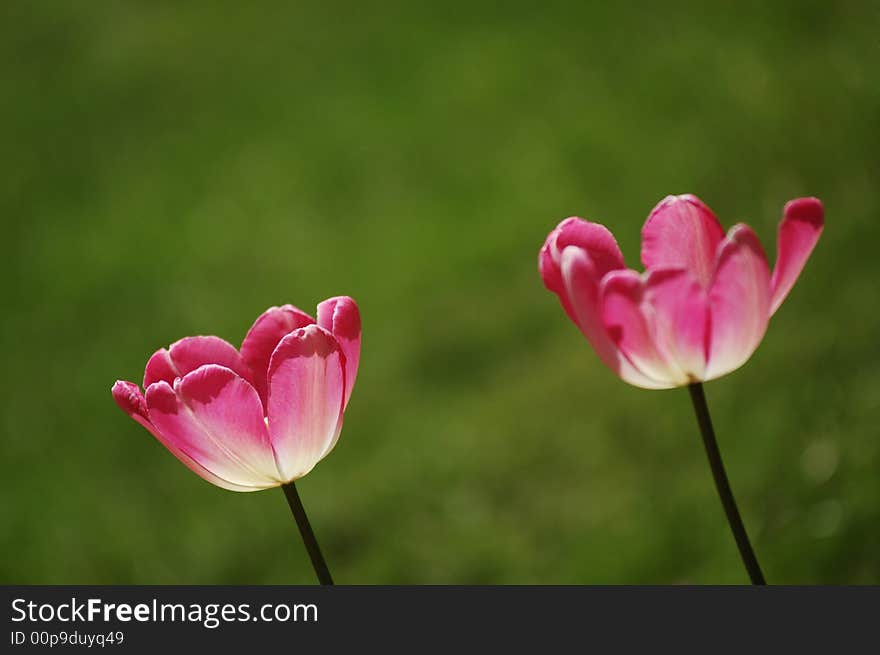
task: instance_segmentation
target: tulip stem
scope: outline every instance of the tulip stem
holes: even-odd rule
[[[294,481],[281,485],[309,555],[316,574],[321,585],[334,585],[330,572],[324,559],[300,498]]]
[[[724,467],[712,424],[703,388],[701,383],[692,383],[688,387],[693,404],[709,463],[717,490],[742,559],[753,585],[767,585],[751,544],[741,517]]]

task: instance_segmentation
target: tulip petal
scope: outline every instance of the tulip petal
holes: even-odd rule
[[[685,379],[681,371],[661,353],[657,346],[651,306],[647,302],[646,286],[641,276],[635,271],[627,269],[609,273],[603,280],[601,286],[602,308],[602,320],[610,336],[621,352],[639,371],[667,387],[679,386]]]
[[[227,368],[209,363],[176,380],[173,387],[163,380],[155,383],[146,390],[146,401],[150,420],[168,441],[213,474],[234,484],[257,488],[265,488],[280,485],[280,480],[259,397],[252,385]]]
[[[171,359],[168,349],[162,348],[154,353],[149,359],[146,365],[143,380],[143,385],[145,389],[155,382],[163,380],[169,383],[173,383],[174,379],[183,375],[177,368],[175,363]]]
[[[131,382],[118,380],[113,386],[112,393],[117,405],[133,419],[145,428],[179,460],[189,469],[205,480],[219,487],[229,490],[243,492],[260,490],[260,487],[238,485],[217,476],[206,469],[176,446],[174,442],[165,438],[149,419],[146,401],[139,387]]]
[[[250,370],[235,347],[219,337],[213,336],[195,336],[181,339],[173,344],[167,349],[160,349],[149,359],[146,366],[143,385],[146,390],[153,383],[163,380],[172,385],[176,378],[182,377],[206,364],[216,364],[230,369],[245,379],[250,379]]]
[[[280,307],[271,307],[258,317],[248,332],[242,344],[241,353],[244,360],[251,369],[253,382],[265,408],[268,398],[268,385],[267,374],[272,354],[282,338],[294,330],[316,322],[310,315],[291,305],[288,304]]]
[[[341,296],[328,299],[319,304],[317,308],[317,324],[332,333],[339,343],[345,358],[345,395],[344,406],[347,406],[354,384],[358,370],[361,346],[361,318],[357,304],[351,297]]]
[[[770,312],[770,274],[765,254],[755,233],[746,225],[740,224],[733,227],[719,247],[716,272],[709,292],[711,319],[711,332],[706,380],[717,378],[734,370],[745,363],[760,343],[766,330]]]
[[[624,260],[618,245],[611,232],[603,225],[586,221],[577,217],[569,217],[561,222],[548,236],[539,254],[539,269],[546,287],[557,294],[566,294],[565,285],[561,276],[561,253],[567,246],[579,246],[590,256],[597,281],[608,271],[625,267]]]
[[[569,300],[573,319],[601,359],[609,368],[626,381],[636,386],[647,388],[665,388],[672,386],[663,378],[654,379],[647,371],[641,370],[638,364],[627,358],[626,354],[621,352],[613,340],[603,321],[600,303],[600,286],[596,276],[596,270],[592,260],[584,249],[574,246],[569,246],[562,252],[561,263],[561,275],[564,282],[566,295]]]
[[[112,393],[114,400],[120,408],[133,419],[149,431],[161,441],[163,439],[157,432],[156,428],[152,424],[149,419],[146,403],[140,388],[135,383],[121,380],[117,380],[112,388]]]
[[[651,270],[646,279],[646,300],[651,309],[652,324],[657,350],[683,378],[682,384],[704,379],[707,357],[707,343],[709,324],[709,304],[707,294],[700,284],[687,271],[672,269]]]
[[[777,242],[777,258],[771,281],[771,298],[770,315],[774,314],[793,286],[822,233],[824,222],[824,212],[822,202],[816,198],[807,197],[793,200],[785,205],[783,218],[779,226]]]
[[[577,246],[585,250],[590,257],[598,278],[602,277],[606,272],[625,267],[623,256],[614,236],[604,225],[586,221],[576,217],[572,217],[562,222],[558,228],[559,232],[555,245],[558,254],[570,246]]]
[[[590,299],[592,288],[596,291],[603,275],[609,271],[624,268],[623,256],[612,234],[605,226],[598,223],[591,223],[575,216],[571,216],[563,221],[548,235],[538,256],[538,269],[544,282],[544,286],[558,296],[563,309],[574,324],[584,330],[575,310],[566,284],[562,275],[562,252],[567,248],[574,246],[583,251],[585,258],[584,263],[578,261],[574,263],[577,270],[575,274],[578,278],[577,285],[586,287],[587,303],[598,304],[598,298]],[[606,364],[618,360],[612,343],[599,355]],[[601,329],[594,330],[598,343],[601,339]]]
[[[667,196],[651,212],[642,229],[641,259],[646,269],[673,268],[687,270],[702,286],[708,286],[712,276],[717,246],[724,237],[724,230],[713,213],[697,196],[689,195]]]
[[[280,471],[285,481],[295,480],[307,474],[334,446],[341,430],[345,392],[345,359],[338,341],[330,332],[315,324],[294,331],[283,338],[273,353],[269,367],[268,426]]]

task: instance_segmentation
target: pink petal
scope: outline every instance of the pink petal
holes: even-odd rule
[[[315,324],[296,330],[283,338],[272,355],[269,371],[268,425],[280,470],[285,481],[295,480],[305,475],[333,448],[341,430],[345,392],[345,361],[340,345],[330,332]]]
[[[258,317],[248,332],[242,344],[241,351],[242,357],[252,371],[253,382],[265,407],[268,397],[268,388],[267,373],[272,354],[282,338],[294,330],[316,322],[311,316],[291,305],[288,304],[280,307],[271,307]]]
[[[633,270],[612,271],[603,279],[601,288],[602,306],[602,320],[610,336],[621,352],[640,372],[666,387],[672,387],[682,385],[686,380],[674,363],[667,360],[659,350],[656,343],[651,311],[647,301],[645,284],[641,276]]]
[[[546,287],[557,294],[565,294],[565,287],[561,275],[561,253],[568,246],[579,246],[589,255],[597,278],[601,278],[607,271],[623,268],[625,266],[622,254],[616,241],[610,231],[603,225],[586,221],[577,217],[569,217],[561,222],[548,236],[539,254],[539,269]]]
[[[161,380],[172,383],[175,378],[180,377],[184,374],[179,371],[170,356],[168,349],[162,347],[151,356],[146,364],[143,381],[144,388],[148,387],[155,382]]]
[[[623,256],[611,232],[602,225],[588,222],[576,217],[569,217],[561,222],[548,236],[539,254],[539,270],[546,287],[557,295],[567,315],[583,331],[588,330],[592,336],[587,337],[598,351],[601,359],[614,370],[618,357],[615,346],[609,342],[602,328],[597,307],[598,285],[603,275],[611,270],[624,268]],[[576,269],[573,274],[577,279],[574,286],[583,288],[579,293],[586,323],[582,324],[575,309],[562,273],[562,252],[570,247],[583,253],[583,257],[574,256],[573,265]],[[590,320],[591,313],[596,315],[595,320]]]
[[[152,431],[153,427],[149,420],[145,401],[139,387],[135,383],[121,380],[117,380],[111,389],[114,400],[121,409],[132,418],[150,431]]]
[[[264,418],[262,405],[254,388],[230,369],[209,363],[175,381],[173,389],[165,380],[154,383],[146,391],[146,401],[151,421],[170,443],[213,474],[234,484],[254,488],[267,488],[281,484]]]
[[[651,270],[646,281],[646,300],[651,309],[652,323],[657,349],[687,383],[703,379],[706,366],[709,323],[709,302],[705,290],[686,270]]]
[[[647,271],[657,268],[674,268],[687,270],[703,287],[708,286],[714,269],[715,254],[718,245],[724,237],[724,231],[714,214],[700,199],[693,195],[667,196],[652,211],[642,229],[642,240],[641,259]]]
[[[181,339],[173,344],[167,349],[160,349],[149,360],[146,366],[143,385],[145,389],[155,382],[163,380],[172,385],[176,378],[182,377],[205,364],[216,364],[230,369],[246,379],[250,379],[250,371],[238,351],[230,344],[217,336],[195,336]]]
[[[317,306],[317,324],[332,333],[339,343],[345,358],[345,397],[344,406],[347,406],[354,384],[358,369],[361,346],[361,318],[357,304],[352,298],[344,296],[327,299]]]
[[[126,381],[117,381],[112,388],[112,394],[118,406],[132,418],[146,429],[176,457],[188,468],[205,480],[219,487],[234,491],[255,491],[259,488],[234,484],[213,474],[198,463],[177,447],[173,441],[166,439],[158,429],[150,422],[146,402],[139,387],[134,383]]]
[[[640,370],[639,364],[627,358],[617,347],[603,321],[600,305],[600,289],[595,267],[591,258],[584,249],[574,246],[569,246],[562,252],[561,263],[561,275],[565,285],[566,296],[569,300],[573,319],[601,359],[609,368],[626,381],[636,386],[647,388],[665,388],[671,385],[663,378],[654,379],[647,371]]]
[[[736,369],[748,360],[763,338],[770,315],[770,274],[765,254],[755,233],[746,225],[740,224],[733,227],[719,247],[716,272],[709,291],[711,318],[711,331],[708,363],[705,380],[714,379]]]
[[[785,205],[783,218],[779,226],[777,242],[777,258],[771,281],[771,301],[770,314],[774,314],[793,286],[822,233],[824,222],[824,212],[822,202],[816,198],[807,197],[793,200]]]

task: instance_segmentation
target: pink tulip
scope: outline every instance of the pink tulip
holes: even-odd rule
[[[152,433],[169,451],[200,477],[222,488],[238,491],[253,491],[284,485],[307,474],[336,444],[358,368],[361,340],[361,319],[354,299],[336,296],[317,305],[317,320],[293,306],[272,307],[259,317],[248,332],[240,351],[224,340],[213,336],[188,337],[156,352],[147,363],[143,382],[144,394],[135,382],[117,381],[111,390],[116,403],[130,416]]]
[[[801,198],[787,202],[779,228],[776,265],[771,274],[762,246],[752,229],[744,224],[734,225],[726,235],[712,211],[694,195],[665,197],[651,212],[642,230],[641,258],[647,272],[641,274],[625,267],[623,256],[613,236],[604,226],[573,217],[563,221],[549,235],[539,255],[539,268],[546,287],[557,294],[565,311],[585,335],[603,362],[624,380],[636,386],[655,389],[676,387],[717,378],[734,370],[746,362],[762,340],[769,320],[792,288],[823,229],[823,206],[817,198]]]

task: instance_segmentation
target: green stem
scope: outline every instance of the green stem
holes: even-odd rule
[[[703,388],[701,383],[693,383],[688,387],[698,422],[713,478],[732,532],[744,564],[753,585],[766,585],[766,582],[742,521],[722,460],[715,436]]]
[[[294,483],[293,481],[281,486],[297,524],[317,577],[321,585],[334,585],[330,572],[324,559],[317,541]]]

